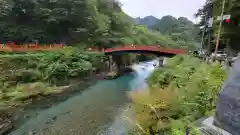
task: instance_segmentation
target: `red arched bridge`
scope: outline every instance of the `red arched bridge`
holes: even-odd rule
[[[131,45],[133,46],[128,46],[112,48],[109,48],[101,50],[103,52],[107,55],[123,54],[126,53],[142,53],[146,54],[144,53],[153,54],[159,56],[163,56],[170,57],[175,55],[186,54],[187,52],[186,50],[178,49],[172,49],[164,48],[156,46],[137,46]],[[93,51],[97,51],[94,49],[94,50],[90,49]]]

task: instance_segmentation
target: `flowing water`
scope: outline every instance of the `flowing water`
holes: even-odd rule
[[[131,118],[131,111],[127,111],[131,100],[127,97],[127,92],[130,91],[138,90],[142,88],[147,87],[145,80],[154,69],[153,65],[154,61],[153,61],[131,66],[135,69],[136,73],[123,76],[117,79],[113,80],[102,80],[93,86],[74,96],[65,101],[62,102],[47,109],[41,110],[35,110],[36,115],[32,115],[28,120],[23,123],[21,127],[8,134],[10,135],[123,135],[126,131],[126,126],[129,127],[129,120],[123,118],[126,116]]]

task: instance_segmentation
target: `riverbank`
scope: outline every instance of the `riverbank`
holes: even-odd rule
[[[227,71],[223,69],[220,65],[216,64],[207,64],[198,59],[191,56],[185,55],[187,56],[177,56],[169,59],[164,67],[156,69],[148,78],[147,80],[149,88],[143,90],[138,92],[132,92],[131,96],[133,100],[133,106],[135,110],[135,117],[138,124],[133,130],[133,134],[151,134],[149,135],[158,134],[177,135],[184,134],[186,128],[196,129],[194,122],[200,118],[211,115],[215,113],[215,109],[217,98],[217,94],[219,93],[221,86],[227,75]],[[192,134],[196,134],[194,129]]]
[[[26,111],[25,115],[29,116],[25,121],[21,121],[19,127],[7,134],[10,135],[55,135],[53,134],[62,135],[67,135],[71,134],[80,135],[120,135],[125,132],[126,134],[126,128],[130,128],[132,125],[128,120],[124,119],[125,114],[126,113],[122,114],[131,102],[127,94],[128,92],[140,89],[146,86],[145,81],[146,77],[153,71],[153,67],[151,66],[146,67],[146,71],[141,68],[144,66],[133,66],[133,69],[137,72],[133,74],[127,74],[116,79],[112,80],[101,80],[84,90],[80,88],[77,90],[83,92],[76,93],[72,96],[67,99],[48,108],[34,109]],[[132,115],[128,116],[130,120]],[[125,123],[129,124],[131,125],[125,125]]]
[[[114,80],[102,80],[98,81],[95,85],[89,87],[83,91],[75,94],[69,98],[57,104],[53,105],[49,108],[44,108],[40,110],[33,110],[25,113],[31,116],[25,120],[27,121],[22,121],[21,126],[15,130],[8,134],[10,135],[31,135],[31,133],[35,133],[37,135],[50,135],[55,134],[59,135],[74,134],[78,134],[91,135],[96,134],[112,124],[116,115],[118,115],[120,110],[130,101],[125,92],[131,90],[130,85],[135,76],[131,75],[126,75]]]
[[[32,53],[24,53],[20,56],[17,54],[5,55],[7,54],[1,54],[0,59],[0,75],[1,73],[0,82],[0,116],[1,120],[0,131],[4,129],[3,125],[9,120],[13,121],[15,127],[17,122],[23,120],[29,116],[24,116],[25,111],[34,108],[46,108],[66,99],[75,93],[80,91],[76,90],[80,88],[85,89],[101,78],[103,79],[105,75],[105,68],[102,66],[104,62],[104,55],[100,53],[83,52],[76,48],[67,47],[61,49],[49,52],[40,52],[33,55]]]
[[[107,72],[99,74],[92,75],[94,76],[83,78],[85,79],[80,79],[69,85],[56,87],[54,92],[43,95],[36,95],[24,101],[20,104],[3,108],[0,109],[0,120],[5,121],[0,124],[3,124],[9,123],[9,125],[4,129],[3,127],[2,131],[11,131],[20,127],[23,122],[27,120],[30,116],[29,116],[25,114],[29,114],[27,112],[37,109],[39,110],[49,108],[54,105],[64,101],[71,97],[75,94],[82,92],[89,87],[94,85],[98,81],[103,79]]]

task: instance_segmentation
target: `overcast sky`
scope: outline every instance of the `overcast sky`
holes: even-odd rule
[[[196,20],[193,15],[195,14],[200,7],[204,5],[205,0],[120,0],[123,5],[122,6],[122,10],[123,8],[124,12],[133,17],[143,17],[151,15],[156,17],[159,18],[166,15],[171,15],[175,17],[182,17],[180,16],[186,17],[196,23]]]

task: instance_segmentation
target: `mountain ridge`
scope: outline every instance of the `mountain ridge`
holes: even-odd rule
[[[132,18],[136,21],[134,22],[141,25],[152,26],[152,24],[156,24],[158,20],[159,21],[162,20],[164,18],[169,17],[173,18],[177,20],[184,20],[190,23],[194,24],[194,22],[190,20],[186,17],[175,17],[171,15],[166,15],[160,18],[156,17],[152,15],[148,15],[150,16],[140,17]],[[145,22],[150,22],[151,24],[149,25]]]
[[[165,15],[167,16],[164,16],[160,19],[156,17],[152,16],[148,16],[141,18],[139,17],[135,18],[135,23],[138,25],[143,25],[154,31],[157,31],[163,34],[164,35],[170,36],[173,40],[178,41],[199,41],[199,36],[198,34],[200,29],[195,25],[192,21],[185,17],[180,17],[176,18],[176,17],[169,15]]]

